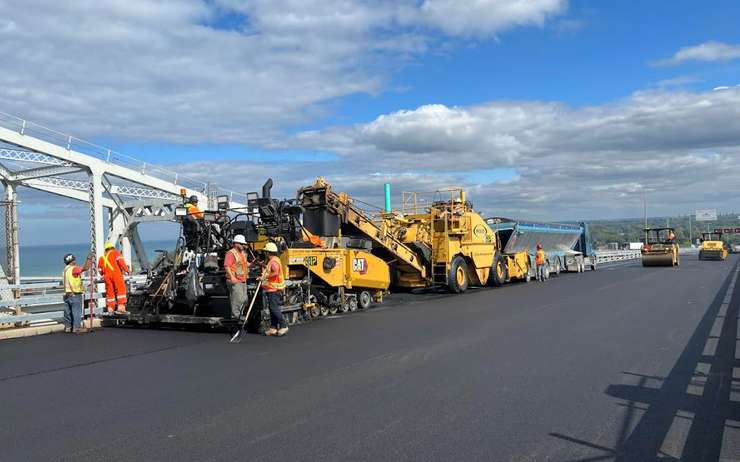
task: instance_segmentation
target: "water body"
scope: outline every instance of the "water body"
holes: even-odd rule
[[[20,246],[21,274],[22,277],[56,277],[60,275],[64,267],[63,258],[67,253],[71,253],[75,255],[80,265],[90,252],[89,244],[83,243],[79,244],[57,245],[29,246]],[[175,248],[176,241],[167,241],[145,241],[144,245],[149,256],[150,260],[154,258],[158,249],[171,250]],[[5,248],[0,249],[0,262],[5,263]]]

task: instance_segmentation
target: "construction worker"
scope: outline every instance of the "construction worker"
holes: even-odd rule
[[[272,242],[268,242],[263,249],[266,255],[266,266],[263,275],[263,280],[262,287],[268,306],[270,314],[270,329],[264,333],[268,336],[283,336],[289,331],[288,327],[281,310],[281,302],[282,292],[285,288],[283,269],[280,259],[278,257],[278,249],[276,244]]]
[[[672,242],[674,241],[676,237],[673,231],[671,230],[670,229],[668,233],[667,240],[668,242]]]
[[[226,274],[226,281],[229,288],[231,315],[233,319],[239,319],[242,309],[248,298],[247,283],[249,265],[245,248],[247,244],[245,237],[240,234],[234,236],[232,243],[232,248],[226,253],[224,261],[224,267]]]
[[[541,243],[536,244],[537,249],[535,257],[536,269],[536,277],[538,281],[545,281],[546,256]]]
[[[104,255],[99,258],[98,267],[100,273],[104,279],[106,291],[106,307],[108,312],[126,313],[127,296],[124,275],[130,272],[125,260],[115,247],[112,242],[106,242]]]
[[[64,300],[64,313],[63,317],[64,327],[64,332],[69,333],[69,332],[78,333],[87,331],[82,326],[83,304],[83,289],[81,274],[90,268],[92,264],[92,259],[89,255],[82,268],[76,265],[76,257],[72,254],[66,254],[63,259],[65,266],[63,273]]]
[[[198,197],[194,195],[191,195],[188,200],[184,205],[187,210],[187,215],[192,217],[196,219],[204,219],[204,213],[197,207],[198,201]]]

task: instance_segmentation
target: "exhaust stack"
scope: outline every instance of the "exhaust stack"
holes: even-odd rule
[[[266,198],[267,199],[271,198],[271,189],[273,185],[273,180],[269,177],[262,187],[262,198]]]

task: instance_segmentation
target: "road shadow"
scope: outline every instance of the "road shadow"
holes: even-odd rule
[[[625,377],[638,382],[632,385],[620,384],[609,385],[605,391],[607,395],[625,401],[619,404],[626,408],[620,427],[616,447],[611,448],[559,433],[550,433],[551,436],[601,453],[574,461],[581,462],[612,460],[629,462],[678,460],[697,461],[719,461],[721,456],[725,427],[739,428],[726,421],[740,421],[740,401],[730,399],[733,392],[740,396],[740,376],[733,378],[733,368],[740,370],[740,361],[734,357],[738,340],[738,314],[740,310],[740,285],[736,263],[702,318],[683,351],[666,377],[660,377],[624,372]],[[729,304],[725,303],[728,290],[732,285],[736,282]],[[719,335],[712,333],[715,323],[722,326]]]

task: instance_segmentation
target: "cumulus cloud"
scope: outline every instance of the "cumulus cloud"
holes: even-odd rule
[[[538,24],[566,6],[563,0],[512,1],[508,0],[479,0],[463,2],[400,0],[175,0],[164,2],[149,0],[88,0],[69,2],[46,0],[0,0],[0,52],[5,70],[0,74],[0,104],[5,112],[17,114],[78,135],[179,142],[233,142],[269,144],[294,125],[315,121],[328,113],[331,102],[350,94],[382,92],[389,75],[407,60],[427,51],[443,33],[453,40],[456,36],[486,36],[522,24]]]
[[[491,35],[514,26],[523,25],[542,25],[547,18],[563,11],[568,3],[563,0],[474,0],[470,2],[462,2],[458,0],[425,0],[421,5],[421,19],[451,34],[460,35]]]
[[[733,209],[740,188],[740,120],[740,87],[719,92],[677,92],[661,91],[639,92],[624,100],[609,104],[574,109],[556,102],[496,102],[466,107],[431,105],[384,115],[369,123],[298,134],[295,143],[338,153],[345,164],[360,176],[363,171],[411,171],[431,176],[438,185],[459,184],[469,188],[479,207],[492,214],[514,214],[543,219],[638,216],[642,190],[646,191],[663,214],[684,213],[709,202]],[[508,181],[480,181],[478,172],[503,168],[514,168],[519,176]],[[379,180],[372,186],[379,191]]]
[[[654,62],[657,65],[676,65],[691,61],[709,62],[718,61],[728,61],[740,58],[740,45],[713,41],[709,41],[698,45],[681,48],[672,57]]]

